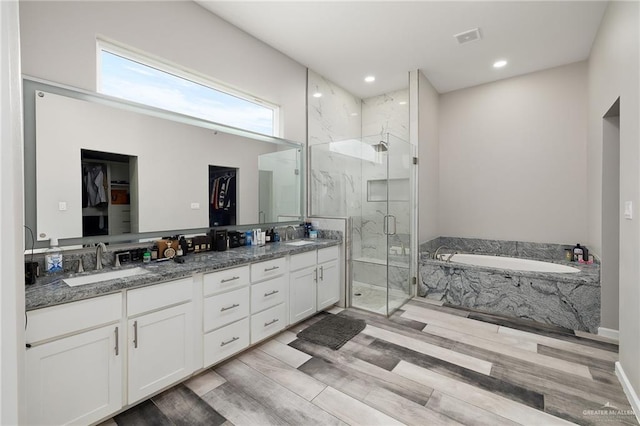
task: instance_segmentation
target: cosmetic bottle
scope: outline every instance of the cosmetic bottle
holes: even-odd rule
[[[578,262],[579,260],[579,258],[583,258],[583,250],[579,243],[577,243],[575,247],[573,249],[573,261]]]
[[[46,251],[45,258],[46,272],[50,273],[61,272],[63,271],[63,257],[62,252],[58,246],[58,242],[57,238],[50,238],[50,248]]]

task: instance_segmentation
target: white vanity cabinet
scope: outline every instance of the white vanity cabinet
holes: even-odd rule
[[[195,337],[194,305],[193,300],[194,288],[192,277],[127,291],[128,361],[128,403],[131,404],[147,397],[151,394],[190,375],[195,369],[195,353],[194,349]]]
[[[252,264],[251,271],[251,345],[283,330],[289,324],[288,317],[288,302],[289,298],[288,277],[288,262],[286,257],[282,257]]]
[[[339,301],[340,281],[339,277],[340,269],[338,258],[339,254],[339,247],[334,246],[299,254],[292,255],[290,261],[291,272],[290,277],[290,323],[298,322],[312,315],[316,312],[334,304]]]
[[[340,298],[340,274],[339,249],[338,245],[317,250],[317,268],[318,272],[317,279],[317,310],[319,311],[338,302]]]
[[[122,321],[122,295],[119,293],[27,312],[27,324],[26,335],[28,347],[26,351],[26,424],[88,424],[98,421],[123,407],[122,383],[122,372],[124,355]]]
[[[203,329],[204,333],[203,348],[203,359],[205,368],[233,355],[249,346],[250,338],[249,316],[250,312],[250,268],[249,265],[206,274],[202,277],[204,282],[203,291],[204,296],[203,311]]]

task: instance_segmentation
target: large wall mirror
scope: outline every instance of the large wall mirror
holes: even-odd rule
[[[74,245],[98,241],[121,242],[176,233],[201,232],[213,227],[240,227],[254,224],[299,221],[304,216],[303,145],[293,142],[228,127],[205,121],[30,79],[24,79],[25,133],[25,222],[35,235],[36,247],[46,247],[51,239],[59,240],[61,245]],[[26,244],[30,248],[30,235]]]

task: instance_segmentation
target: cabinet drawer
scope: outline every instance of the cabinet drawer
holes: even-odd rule
[[[33,343],[109,323],[121,320],[122,314],[122,292],[112,295],[104,296],[50,307],[27,312],[26,343]]]
[[[317,265],[316,264],[316,260],[317,256],[316,250],[312,251],[298,254],[291,255],[290,260],[290,270],[294,271]]]
[[[127,291],[127,316],[129,317],[164,307],[179,304],[191,300],[193,293],[193,278],[189,277],[184,279],[176,280],[143,288]]]
[[[248,285],[250,281],[250,270],[249,265],[242,267],[224,270],[216,272],[210,273],[204,275],[204,295],[206,296],[217,292],[224,291],[239,287],[244,285]]]
[[[281,276],[251,286],[251,312],[255,313],[283,302],[287,299],[287,276]]]
[[[283,258],[272,259],[272,260],[256,263],[251,265],[251,282],[257,282],[266,279],[284,274],[288,271],[287,266],[286,258],[282,257]]]
[[[319,249],[317,259],[318,263],[322,263],[338,259],[339,257],[339,246],[334,246],[326,248]]]
[[[251,344],[255,343],[280,331],[283,330],[286,325],[286,304],[281,304],[259,313],[251,316]]]
[[[231,292],[220,294],[205,298],[204,303],[204,332],[208,331],[236,321],[249,315],[249,286]]]
[[[221,360],[231,356],[249,346],[249,317],[237,322],[233,323],[215,331],[205,334],[204,339],[204,367],[206,368],[216,363]]]

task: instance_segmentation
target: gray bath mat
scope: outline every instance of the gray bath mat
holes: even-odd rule
[[[337,350],[352,338],[362,331],[366,326],[366,322],[361,319],[355,319],[342,316],[332,315],[331,314],[297,334],[298,338]]]

